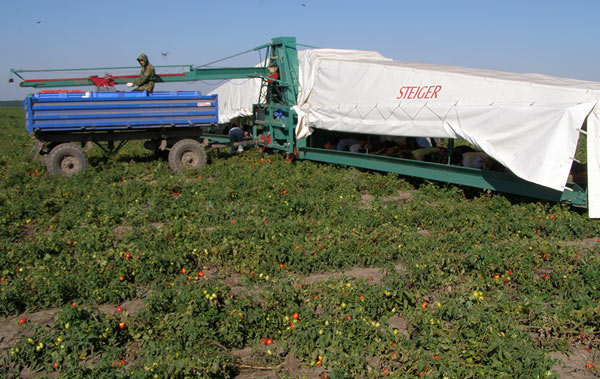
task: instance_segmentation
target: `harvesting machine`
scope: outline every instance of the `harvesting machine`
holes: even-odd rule
[[[448,156],[445,162],[433,162],[371,153],[368,147],[359,152],[343,151],[324,148],[328,139],[362,136],[370,147],[371,141],[386,133],[365,123],[355,123],[349,115],[356,110],[360,113],[360,104],[337,113],[342,108],[340,99],[336,109],[321,105],[321,109],[330,109],[330,114],[311,121],[311,115],[318,114],[318,106],[308,107],[306,76],[302,79],[296,40],[292,37],[280,37],[252,50],[266,49],[266,58],[261,66],[232,68],[206,68],[189,66],[186,72],[177,74],[159,74],[157,84],[215,79],[255,78],[260,81],[260,89],[253,107],[251,143],[301,159],[352,166],[439,181],[587,207],[589,194],[587,183],[576,183],[567,180],[562,186],[540,184],[540,180],[530,180],[507,170],[499,171],[460,166],[451,161],[455,138],[460,133],[449,127],[448,111],[442,123],[445,130],[430,137],[444,137]],[[205,147],[220,146],[229,142],[228,136],[211,132],[219,120],[219,96],[205,96],[193,91],[141,93],[109,92],[80,92],[60,91],[49,93],[42,92],[25,98],[26,129],[35,136],[50,172],[66,175],[74,174],[85,168],[88,162],[82,147],[90,141],[108,152],[116,151],[131,139],[147,139],[147,147],[169,152],[169,164],[175,171],[186,167],[201,168],[206,162]],[[418,126],[417,112],[411,112],[411,100],[425,101],[420,109],[427,109],[440,118],[431,105],[446,87],[431,79],[431,85],[402,86],[396,97],[400,104],[390,111],[378,103],[360,116],[366,118],[378,111],[384,124],[395,117],[393,112],[410,115],[410,124]],[[75,86],[112,87],[130,82],[134,76],[94,76],[66,79],[24,79],[29,70],[10,70],[21,79],[20,86],[41,89]],[[359,63],[351,62],[345,55],[328,51],[322,52],[323,62],[334,61],[341,74],[348,67],[359,70],[363,61],[373,62],[387,70],[398,68],[394,63],[375,56],[360,56]],[[371,88],[360,83],[350,83],[348,88],[368,94]],[[587,115],[577,126],[577,134],[590,124]],[[312,133],[299,133],[300,124],[310,125]],[[424,128],[422,132],[403,135],[421,137],[433,129]],[[472,77],[481,76],[490,82],[490,74],[469,73]],[[345,118],[352,127],[344,130],[339,121]],[[487,146],[476,139],[466,138],[479,147]],[[402,66],[402,70],[418,71],[422,68]],[[316,71],[328,69],[324,64]],[[435,67],[430,73],[438,74]],[[272,75],[276,67],[278,76]],[[312,83],[311,90],[319,84]]]

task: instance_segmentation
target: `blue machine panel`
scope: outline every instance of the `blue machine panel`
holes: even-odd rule
[[[186,127],[216,124],[218,120],[218,104],[217,95],[203,96],[199,91],[179,91],[175,92],[156,92],[148,94],[144,92],[72,92],[40,93],[28,96],[24,101],[26,128],[29,133],[59,131],[103,131],[125,129],[141,129],[171,127]]]

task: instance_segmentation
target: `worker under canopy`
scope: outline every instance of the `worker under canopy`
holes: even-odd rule
[[[317,49],[298,52],[300,89],[297,104],[293,109],[298,113],[297,138],[307,138],[314,129],[393,136],[462,138],[491,156],[519,177],[528,181],[560,191],[564,191],[582,127],[587,126],[588,204],[590,217],[600,218],[600,83],[560,78],[536,74],[521,74],[425,64],[405,63],[386,58],[375,52],[329,49]],[[252,114],[252,105],[259,98],[260,80],[243,80],[225,84],[215,90],[220,100],[220,118],[222,122],[241,114]]]

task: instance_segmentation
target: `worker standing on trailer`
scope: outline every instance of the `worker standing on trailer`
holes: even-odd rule
[[[156,80],[156,75],[154,66],[149,62],[147,55],[142,53],[137,59],[141,67],[139,78],[133,82],[126,83],[128,87],[139,86],[132,91],[146,91],[149,93],[153,92],[154,85]]]

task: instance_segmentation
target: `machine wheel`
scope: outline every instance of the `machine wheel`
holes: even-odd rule
[[[186,169],[199,169],[205,166],[207,161],[206,153],[202,145],[198,141],[191,139],[183,139],[174,144],[169,153],[168,159],[170,168],[176,172],[180,172]]]
[[[72,176],[86,169],[88,165],[88,158],[84,151],[76,145],[69,143],[65,143],[55,146],[46,157],[46,165],[49,173],[54,175],[67,176]]]

